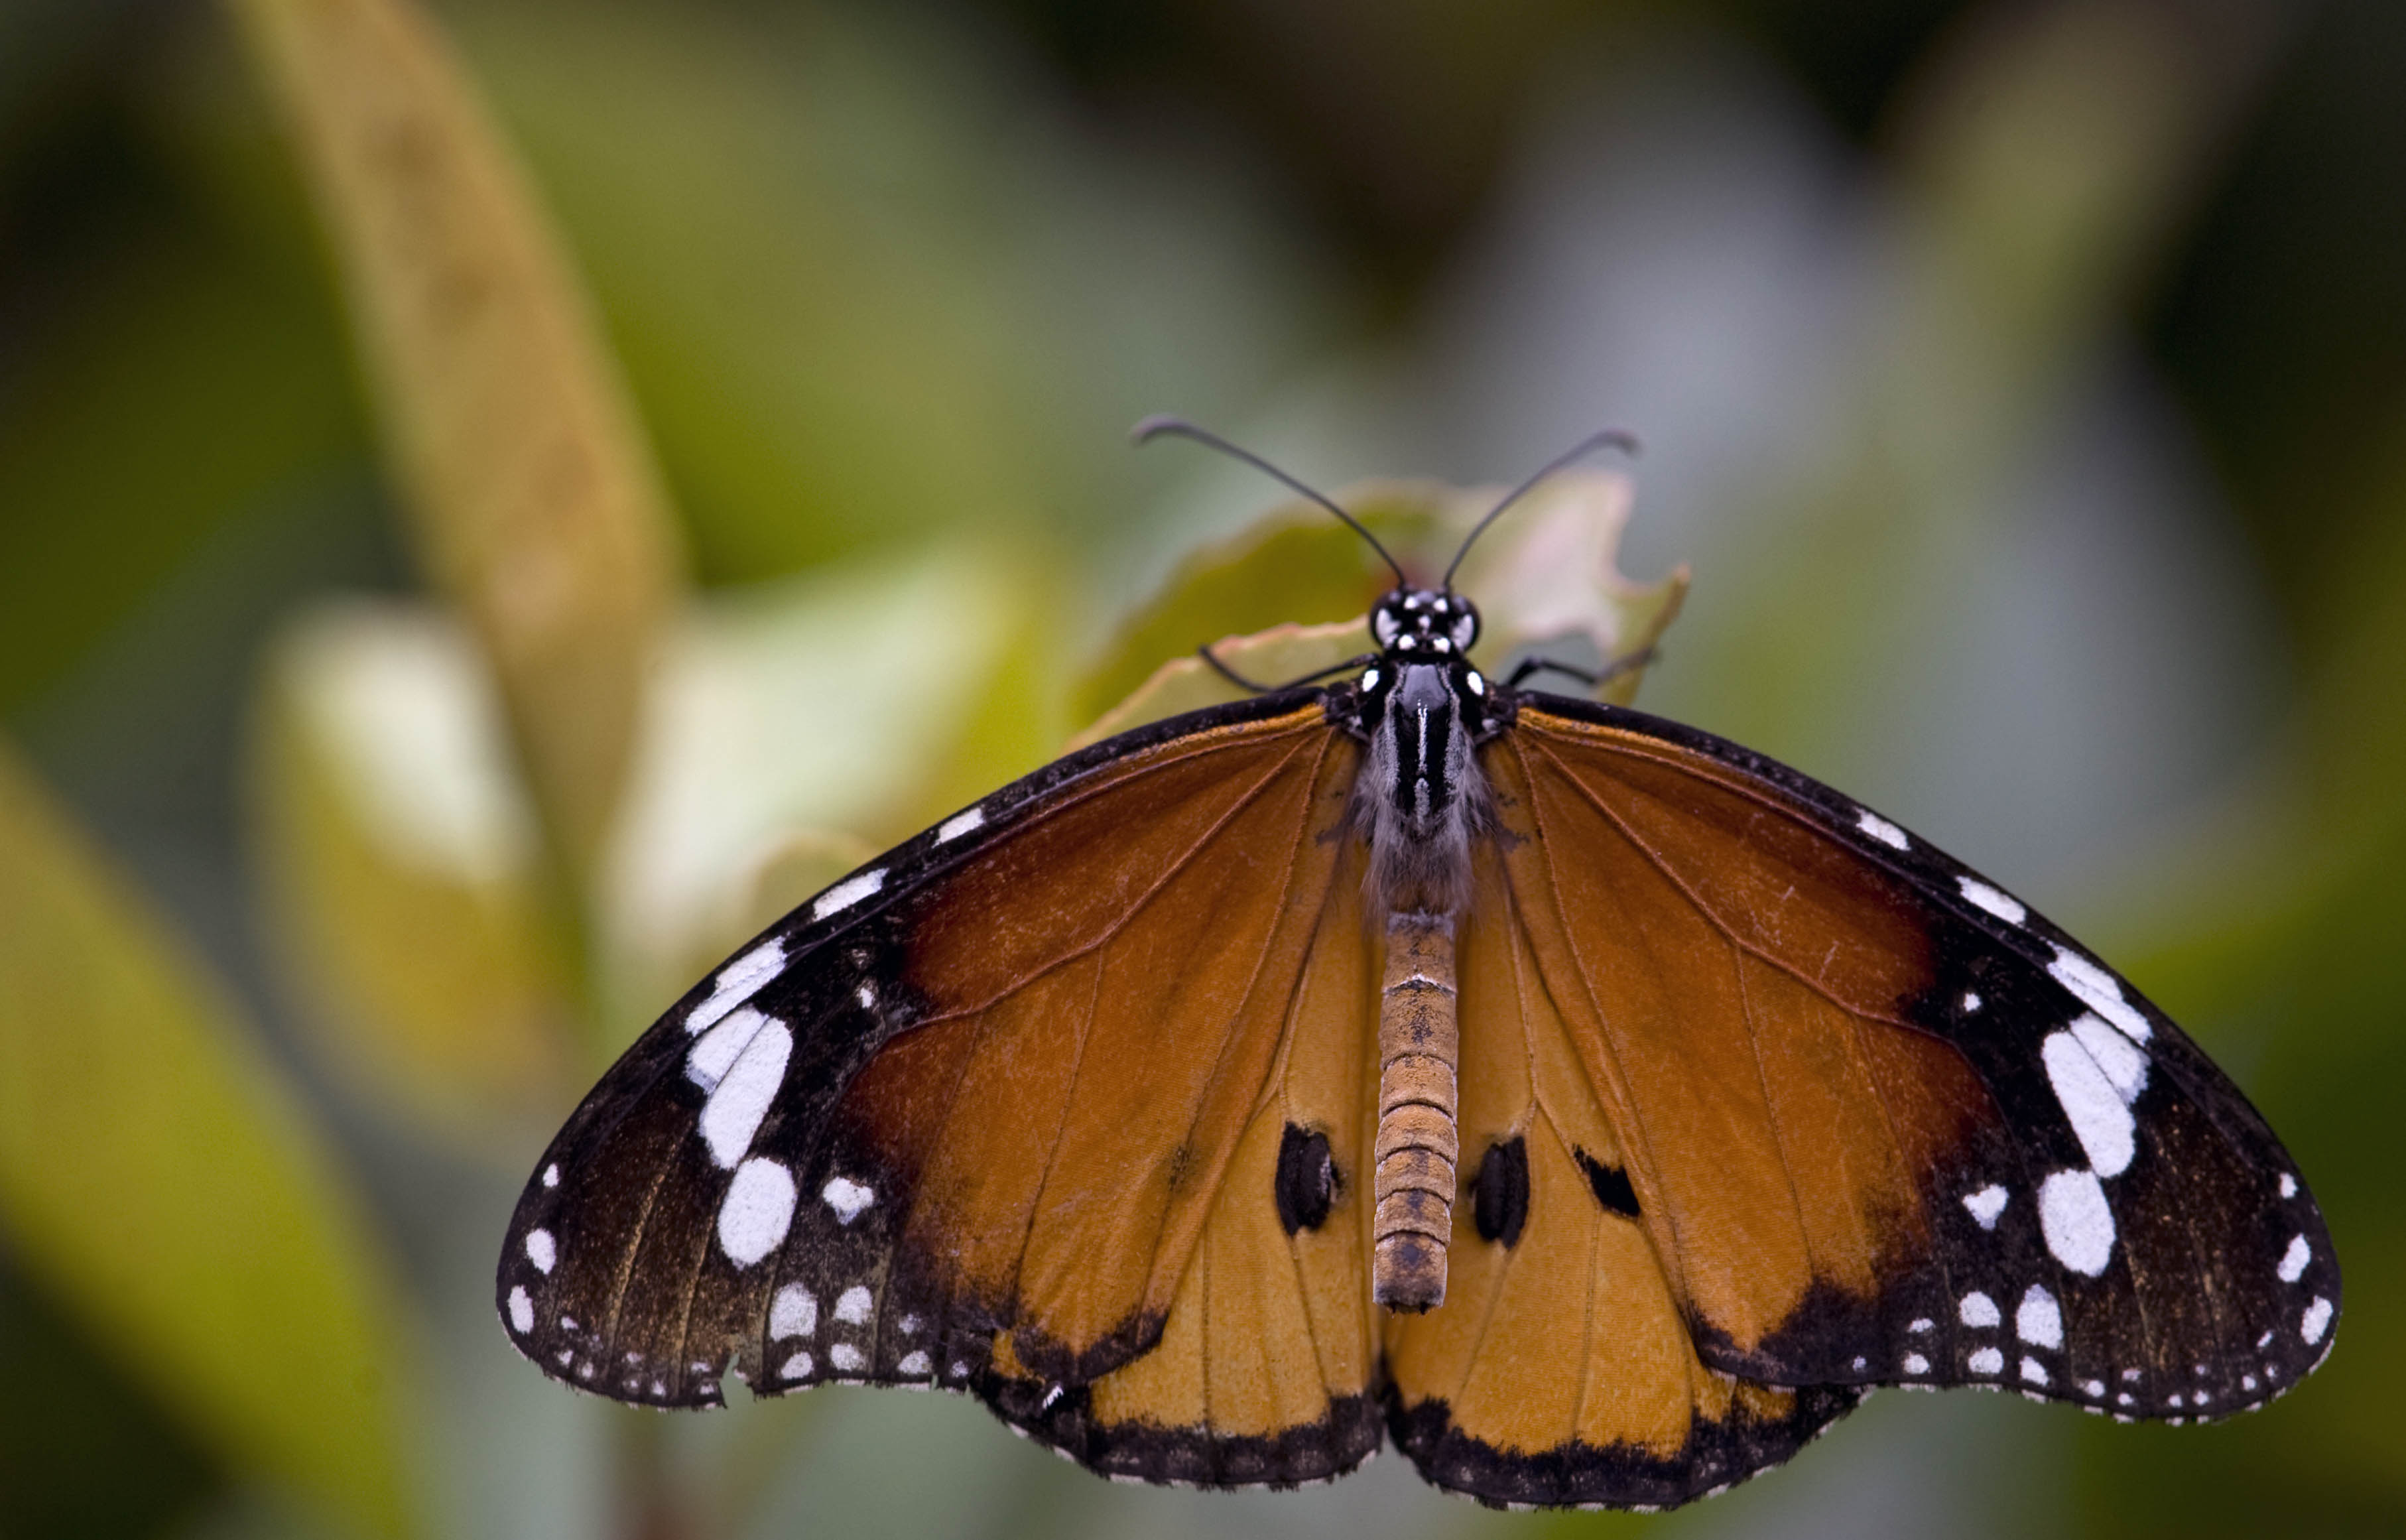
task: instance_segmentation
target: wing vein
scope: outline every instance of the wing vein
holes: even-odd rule
[[[1720,931],[1730,943],[1775,969],[1788,975],[1837,1009],[1926,1037],[1937,1036],[1914,1023],[1887,1012],[1864,1012],[1840,1000],[1817,980],[1774,954],[1747,940],[1631,827],[1621,814],[1600,798],[1550,749],[1540,749],[1581,798],[1606,819],[1646,863],[1654,867],[1714,928]]]

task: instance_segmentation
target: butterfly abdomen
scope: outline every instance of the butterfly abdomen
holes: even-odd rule
[[[1375,1217],[1372,1292],[1375,1302],[1394,1310],[1422,1312],[1443,1303],[1458,1157],[1456,1064],[1458,1053],[1453,917],[1405,911],[1390,915],[1380,1020],[1380,1114],[1373,1152]]]

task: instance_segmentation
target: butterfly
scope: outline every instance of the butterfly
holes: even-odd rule
[[[1902,827],[1793,770],[1711,735],[1631,710],[1526,687],[1473,664],[1480,613],[1445,576],[1396,583],[1370,613],[1370,650],[1325,676],[1141,727],[1050,763],[877,857],[797,908],[686,994],[626,1052],[550,1142],[511,1220],[495,1295],[510,1340],[554,1378],[649,1406],[717,1406],[729,1375],[767,1395],[840,1380],[973,1394],[1011,1426],[1106,1476],[1210,1487],[1312,1484],[1348,1472],[1392,1438],[1430,1482],[1495,1505],[1674,1506],[1784,1462],[1876,1386],[2005,1388],[2121,1419],[2210,1420],[2286,1392],[2329,1351],[2342,1295],[2330,1236],[2282,1144],[2228,1078],[2160,1011],[2059,927]],[[1189,423],[1148,420],[1258,464],[1379,542],[1333,502]],[[1566,455],[1492,509],[1483,529]]]

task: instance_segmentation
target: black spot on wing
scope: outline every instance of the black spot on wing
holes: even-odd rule
[[[1484,1241],[1499,1242],[1508,1249],[1517,1245],[1526,1221],[1530,1200],[1530,1179],[1525,1140],[1521,1135],[1491,1145],[1473,1178],[1473,1218],[1476,1230]]]
[[[1577,1159],[1599,1205],[1608,1211],[1632,1220],[1639,1218],[1640,1210],[1638,1200],[1624,1168],[1607,1167],[1582,1150],[1575,1151]]]
[[[1325,1133],[1306,1130],[1290,1122],[1282,1130],[1274,1180],[1274,1199],[1282,1230],[1291,1237],[1300,1230],[1317,1231],[1326,1221],[1338,1189],[1338,1174]]]

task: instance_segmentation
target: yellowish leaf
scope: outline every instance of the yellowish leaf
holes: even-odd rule
[[[1089,705],[1123,679],[1139,679],[1072,741],[1082,745],[1158,718],[1242,697],[1247,692],[1194,656],[1196,643],[1214,636],[1213,654],[1232,671],[1264,685],[1281,685],[1375,649],[1366,621],[1369,602],[1394,584],[1394,576],[1359,535],[1309,503],[1276,507],[1249,530],[1183,563],[1158,596],[1136,612],[1079,694]],[[1491,671],[1524,652],[1562,655],[1564,641],[1581,645],[1564,659],[1584,666],[1625,661],[1594,693],[1621,704],[1634,699],[1649,654],[1677,614],[1690,582],[1684,567],[1649,585],[1621,576],[1616,556],[1630,505],[1630,483],[1619,473],[1571,470],[1545,482],[1470,546],[1453,584],[1480,608],[1483,630],[1474,655]],[[1417,583],[1437,583],[1474,526],[1502,494],[1496,488],[1461,489],[1420,483],[1375,483],[1340,491],[1336,500],[1378,534]],[[1541,676],[1543,687],[1577,691],[1567,675]],[[1273,606],[1287,607],[1282,624],[1259,620]]]
[[[405,1392],[396,1315],[384,1269],[333,1161],[223,995],[141,901],[113,875],[10,754],[0,748],[0,1214],[14,1248],[83,1321],[92,1338],[236,1467],[292,1486],[360,1533],[398,1535],[411,1528],[398,1453]]]
[[[407,0],[234,0],[234,9],[288,120],[333,241],[382,422],[431,576],[465,611],[493,661],[511,729],[546,831],[577,874],[597,854],[627,774],[652,643],[678,589],[680,557],[655,469],[584,292],[500,138],[433,25]]]
[[[516,1118],[554,1108],[573,1088],[573,996],[564,938],[553,932],[542,896],[539,839],[510,762],[490,676],[463,629],[428,606],[356,600],[323,606],[289,629],[273,652],[253,759],[260,840],[276,957],[295,984],[301,1024],[331,1043],[336,1059],[446,1133],[495,1140],[516,1132]]]

